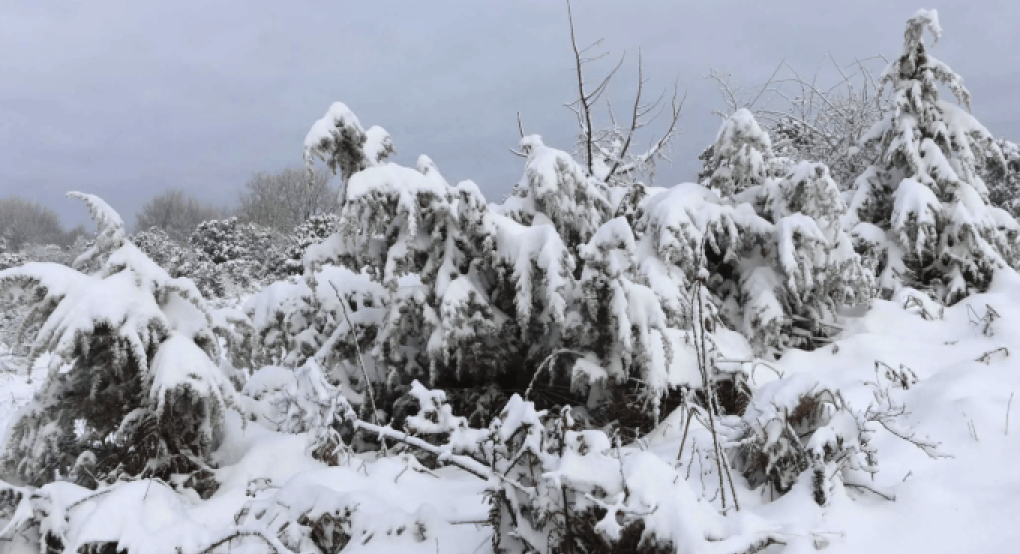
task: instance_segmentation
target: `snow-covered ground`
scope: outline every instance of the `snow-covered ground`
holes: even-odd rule
[[[767,486],[752,491],[735,475],[742,513],[728,509],[726,519],[751,520],[777,531],[787,544],[770,546],[765,552],[900,553],[1015,552],[1020,532],[1014,522],[1020,508],[1020,408],[1010,408],[1020,384],[1020,277],[1004,272],[989,293],[973,296],[940,314],[938,308],[928,305],[931,321],[904,295],[892,301],[874,301],[871,309],[844,317],[845,331],[833,345],[811,352],[792,350],[769,369],[759,365],[752,374],[756,390],[770,382],[815,383],[821,388],[838,389],[851,407],[862,407],[874,400],[874,390],[884,389],[909,412],[898,427],[918,440],[939,443],[929,452],[880,428],[872,436],[879,469],[869,487],[883,494],[839,486],[825,508],[815,504],[802,478],[787,495],[772,501]],[[404,456],[358,455],[342,466],[328,467],[306,454],[306,436],[273,432],[254,422],[242,427],[239,416],[230,413],[227,440],[217,453],[219,490],[205,501],[190,493],[178,493],[157,481],[141,480],[98,495],[71,485],[53,489],[64,495],[68,553],[89,542],[118,541],[133,554],[181,551],[197,552],[255,523],[271,520],[277,506],[301,504],[320,511],[348,512],[354,534],[343,552],[417,552],[470,553],[491,551],[484,481],[451,466],[428,472]],[[682,433],[679,413],[673,413],[651,434],[626,449],[647,449],[685,472],[693,490],[720,508],[715,476],[708,458],[712,442],[707,430],[693,423],[684,460],[676,461]],[[6,426],[34,390],[23,372],[0,374],[0,424]],[[263,539],[240,536],[223,544],[225,552],[266,551]],[[0,545],[0,551],[12,554],[36,552],[29,532]],[[901,368],[900,375],[916,374],[916,381],[905,390],[890,386],[884,367]],[[286,517],[283,513],[270,528],[286,534]],[[988,320],[989,306],[997,316]]]

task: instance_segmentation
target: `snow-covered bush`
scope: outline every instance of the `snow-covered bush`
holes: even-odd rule
[[[326,114],[315,123],[306,137],[304,145],[304,158],[309,166],[314,159],[322,159],[335,174],[339,173],[344,184],[355,173],[368,167],[380,164],[395,151],[391,138],[385,130],[377,126],[364,130],[355,114],[343,103],[335,102],[330,107]]]
[[[16,267],[22,265],[28,261],[27,257],[25,254],[18,252],[0,252],[0,270]]]
[[[339,230],[340,220],[338,215],[331,213],[314,215],[296,227],[288,237],[290,244],[286,250],[285,257],[279,267],[275,268],[274,276],[279,278],[302,273],[304,268],[302,260],[305,253],[310,246],[321,243]]]
[[[846,210],[837,185],[824,164],[800,162],[781,178],[771,180],[760,190],[756,204],[763,216],[775,226],[776,252],[784,293],[780,297],[784,307],[784,318],[797,318],[812,335],[828,335],[825,325],[835,322],[838,308],[866,302],[873,296],[873,272],[854,250],[852,237],[842,229],[841,219]],[[809,342],[790,337],[793,346],[809,346]]]
[[[199,224],[188,241],[183,243],[173,239],[163,230],[156,227],[140,231],[132,236],[132,241],[148,256],[173,277],[186,277],[192,280],[205,297],[212,299],[231,298],[255,291],[275,277],[287,276],[286,272],[279,273],[285,264],[284,241],[270,230],[253,224],[240,222],[236,217],[222,220],[208,220]]]
[[[927,290],[951,304],[973,291],[986,290],[996,269],[1017,264],[1017,238],[1020,227],[1006,211],[986,204],[988,192],[977,170],[983,163],[1003,164],[1002,154],[989,131],[969,113],[971,97],[960,76],[945,64],[930,55],[923,37],[927,30],[938,40],[942,34],[936,11],[920,10],[908,21],[902,54],[886,68],[881,81],[893,90],[893,108],[861,140],[865,145],[878,144],[880,158],[855,181],[846,225],[864,246],[878,252],[881,287],[887,296],[903,285]],[[945,86],[967,110],[939,99],[939,85]]]
[[[824,334],[838,307],[867,299],[869,278],[838,222],[844,205],[824,166],[799,166],[783,180],[770,178],[777,166],[767,148],[769,138],[748,115],[729,119],[721,132],[719,165],[742,175],[730,188],[747,189],[737,197],[722,197],[702,186],[685,184],[664,191],[636,183],[611,187],[589,175],[568,154],[546,146],[538,136],[524,136],[520,145],[527,158],[523,177],[503,205],[488,205],[473,182],[450,185],[425,155],[412,170],[360,151],[372,145],[353,113],[337,104],[308,133],[306,158],[320,157],[346,176],[336,234],[306,249],[303,276],[272,284],[245,304],[262,341],[258,353],[264,363],[297,368],[314,358],[333,382],[344,384],[354,404],[367,414],[364,393],[374,389],[385,417],[400,418],[398,404],[413,380],[466,391],[464,398],[492,396],[475,389],[496,384],[505,391],[531,389],[554,405],[585,402],[597,414],[621,389],[651,422],[659,418],[660,399],[674,388],[703,381],[691,367],[692,291],[706,268],[711,333],[728,325],[751,338],[760,354],[812,343],[810,337]],[[726,147],[742,141],[765,149]],[[794,326],[806,327],[805,337],[794,336]]]
[[[430,390],[414,381],[409,393],[418,405],[418,413],[407,418],[404,431],[353,420],[356,428],[391,440],[409,470],[428,471],[413,455],[457,467],[485,481],[494,552],[603,552],[616,551],[657,552],[695,551],[717,541],[726,541],[727,552],[755,551],[779,540],[774,533],[746,522],[726,526],[720,513],[698,497],[677,469],[652,453],[634,448],[625,448],[601,431],[578,430],[568,408],[552,414],[514,394],[489,426],[472,428],[464,417],[455,415],[442,391]],[[269,496],[247,502],[236,518],[245,528],[277,539],[291,551],[302,551],[312,545],[323,552],[337,552],[357,536],[365,545],[377,535],[400,536],[419,542],[432,535],[439,522],[422,514],[399,514],[373,525],[351,496],[295,479]],[[349,410],[342,408],[336,413],[342,418],[351,418]],[[255,482],[255,490],[265,487]]]
[[[731,446],[734,456],[735,468],[742,473],[752,489],[768,484],[773,497],[787,493],[801,477],[809,479],[813,498],[820,505],[826,505],[834,487],[845,483],[856,484],[865,482],[864,476],[877,471],[876,451],[869,444],[870,432],[865,415],[852,411],[838,390],[828,389],[803,374],[769,383],[755,392],[754,400],[742,417]]]
[[[171,277],[127,240],[123,221],[105,202],[89,194],[69,193],[87,204],[100,229],[93,248],[76,260],[75,266],[95,266],[98,270],[90,275],[54,263],[33,263],[0,272],[0,290],[18,292],[32,309],[24,325],[41,324],[34,340],[30,361],[49,353],[49,371],[33,402],[21,413],[9,432],[2,460],[3,470],[35,485],[69,477],[90,486],[102,481],[137,475],[168,477],[170,473],[186,473],[205,467],[207,457],[220,441],[225,409],[236,406],[235,390],[217,364],[221,354],[210,311],[191,280]]]
[[[724,321],[747,336],[759,354],[792,346],[810,346],[812,334],[825,334],[823,326],[833,322],[837,308],[870,299],[872,277],[852,248],[851,240],[842,230],[839,219],[845,209],[835,184],[822,164],[800,163],[781,179],[767,179],[737,196],[726,199],[700,185],[682,184],[648,198],[642,205],[635,231],[643,235],[639,245],[641,270],[673,325],[688,325],[682,318],[691,294],[684,294],[699,278],[700,271],[707,271],[705,282]],[[805,337],[793,331],[795,323],[811,331]]]
[[[596,229],[608,218],[610,211],[608,189],[604,183],[586,175],[582,167],[566,152],[547,147],[539,136],[531,135],[521,139],[521,148],[527,155],[524,175],[514,188],[510,198],[503,204],[503,213],[521,224],[532,225],[537,214],[544,216],[539,222],[550,221],[566,244],[578,245],[590,240]]]
[[[378,161],[379,157],[353,151],[369,142],[322,150],[321,145],[337,138],[360,133],[356,118],[351,114],[342,118],[347,132],[332,131],[317,139],[322,121],[313,126],[308,140],[317,156],[329,152],[358,159],[357,170],[347,176],[338,232],[320,244],[309,247],[305,256],[306,272],[297,283],[274,283],[246,305],[265,341],[266,352],[278,362],[295,368],[314,355],[342,382],[358,382],[357,391],[366,391],[363,376],[395,393],[386,397],[396,400],[413,380],[489,384],[492,378],[528,379],[530,375],[513,375],[521,363],[539,364],[558,341],[566,312],[565,285],[573,280],[573,258],[552,226],[526,226],[490,209],[473,182],[449,185],[429,158],[421,156],[416,170]],[[348,162],[330,157],[326,162],[341,168]]]
[[[130,240],[147,256],[175,278],[184,277],[192,280],[203,296],[209,299],[222,298],[227,295],[226,279],[219,267],[190,244],[176,241],[160,228],[155,227],[135,233]]]

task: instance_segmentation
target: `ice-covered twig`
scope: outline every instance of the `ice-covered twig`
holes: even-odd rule
[[[1009,352],[1008,348],[1004,347],[1000,347],[985,353],[976,359],[975,361],[983,363],[990,365],[993,355],[997,353],[1003,353],[1007,357],[1009,356]]]
[[[466,456],[453,454],[437,446],[431,444],[419,438],[396,430],[388,426],[382,426],[362,421],[356,421],[355,427],[375,434],[381,438],[389,438],[429,452],[437,456],[440,461],[448,463],[466,471],[484,480],[488,480],[494,476],[490,469],[472,458]]]

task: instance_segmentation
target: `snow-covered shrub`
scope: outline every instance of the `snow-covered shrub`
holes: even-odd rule
[[[743,522],[725,526],[723,517],[708,503],[698,497],[676,468],[650,452],[621,446],[601,431],[578,430],[568,408],[551,414],[514,394],[489,426],[475,428],[463,417],[455,415],[443,391],[427,389],[415,380],[408,392],[418,405],[417,413],[406,418],[405,431],[353,420],[354,428],[389,439],[407,468],[424,473],[428,470],[412,456],[426,456],[439,463],[457,467],[485,481],[494,552],[657,552],[696,551],[718,541],[726,541],[726,552],[756,551],[778,540],[774,533]],[[337,552],[356,537],[364,544],[384,536],[419,541],[431,536],[440,522],[420,512],[414,514],[394,513],[373,523],[369,516],[376,502],[360,503],[351,495],[296,479],[271,494],[248,502],[236,517],[243,528],[273,537],[292,551],[304,551],[313,547],[323,552]],[[269,484],[256,483],[249,489],[262,490]]]
[[[530,374],[515,374],[523,363],[536,367],[552,350],[561,334],[567,307],[564,288],[573,281],[574,259],[554,228],[548,225],[524,225],[489,208],[474,183],[449,184],[430,160],[422,155],[415,170],[384,162],[368,154],[350,154],[367,143],[353,142],[347,146],[313,152],[357,157],[359,169],[346,177],[338,233],[306,250],[304,275],[296,282],[276,282],[250,301],[246,308],[253,315],[269,356],[274,362],[295,368],[314,355],[336,380],[360,383],[352,388],[364,393],[363,376],[386,389],[384,397],[395,402],[415,378],[437,384],[489,385],[495,377],[527,382]],[[320,145],[343,136],[357,135],[356,117],[341,118],[349,128],[316,139],[319,123],[310,130],[308,144]],[[576,165],[566,157],[549,156],[555,163]],[[573,208],[564,207],[563,222],[568,225]],[[327,163],[340,167],[349,162],[329,157]],[[338,294],[346,297],[343,306],[335,300]]]
[[[197,251],[199,264],[210,262],[214,264],[224,295],[233,295],[258,289],[284,257],[283,240],[273,230],[250,223],[241,222],[235,216],[227,219],[205,221],[199,225],[189,239],[189,244]]]
[[[391,138],[385,130],[377,126],[364,130],[355,114],[343,103],[335,102],[330,107],[326,114],[313,125],[306,137],[304,145],[304,158],[309,166],[315,158],[323,160],[334,174],[339,173],[344,184],[355,173],[371,166],[380,164],[395,151]]]
[[[160,228],[153,227],[136,233],[131,237],[132,242],[147,256],[173,277],[185,277],[191,279],[205,298],[224,298],[228,293],[228,280],[219,266],[190,244],[176,241]]]
[[[277,262],[280,267],[273,268],[274,276],[280,278],[288,276],[301,274],[304,268],[302,260],[305,253],[310,246],[321,243],[339,230],[340,220],[339,216],[331,213],[314,215],[296,227],[288,237],[290,244],[286,250],[285,256],[282,262]]]
[[[825,165],[802,162],[779,180],[762,176],[762,184],[748,188],[738,196],[726,198],[700,185],[682,184],[650,197],[642,203],[635,229],[642,237],[638,245],[641,272],[661,302],[671,326],[689,325],[683,314],[690,309],[690,289],[705,269],[705,285],[714,297],[708,303],[716,305],[723,320],[750,339],[759,355],[793,346],[811,346],[810,336],[826,334],[824,324],[831,324],[839,307],[870,299],[872,276],[855,251],[839,220],[845,207]],[[807,327],[807,335],[798,335],[793,326]]]
[[[754,399],[742,418],[730,447],[734,454],[735,468],[742,473],[752,489],[768,484],[773,495],[785,495],[802,476],[809,479],[813,498],[820,505],[826,505],[834,487],[845,482],[853,484],[863,482],[861,476],[877,471],[876,453],[869,444],[870,434],[865,415],[852,411],[838,391],[823,386],[805,375],[800,374],[770,383],[755,392]]]
[[[25,254],[18,252],[0,252],[0,270],[16,267],[22,265],[28,261],[27,257]]]
[[[122,219],[105,202],[89,194],[69,193],[87,204],[100,229],[94,247],[77,259],[75,266],[92,265],[99,269],[90,275],[54,263],[33,263],[0,272],[0,290],[19,290],[32,309],[24,325],[41,323],[32,347],[31,362],[46,352],[50,356],[49,371],[33,402],[21,414],[10,430],[2,460],[4,470],[36,485],[67,476],[92,486],[101,480],[112,480],[124,475],[166,476],[198,470],[221,439],[221,428],[225,409],[236,406],[235,390],[216,364],[221,354],[208,308],[192,281],[171,277],[127,240]]]
[[[723,332],[724,323],[753,339],[759,354],[806,343],[791,332],[796,324],[818,335],[839,306],[864,300],[868,279],[838,222],[843,205],[824,167],[802,166],[774,184],[771,153],[722,147],[757,129],[752,117],[730,118],[720,134],[721,167],[737,167],[745,157],[754,163],[739,172],[740,197],[722,197],[703,186],[684,184],[664,191],[634,182],[612,187],[587,174],[569,155],[544,145],[537,135],[522,138],[526,170],[511,196],[501,205],[488,205],[473,182],[450,185],[425,155],[412,170],[359,151],[372,145],[353,113],[336,106],[308,132],[306,156],[322,158],[346,175],[336,233],[306,249],[301,277],[272,284],[245,304],[261,339],[260,362],[298,368],[314,357],[332,382],[344,384],[353,403],[365,413],[364,393],[374,390],[386,417],[400,418],[398,405],[413,380],[464,391],[464,399],[488,396],[477,388],[498,385],[503,391],[532,389],[552,405],[586,402],[591,410],[612,402],[618,388],[653,422],[659,415],[660,399],[674,388],[702,382],[691,366],[692,291],[705,268],[711,332]],[[767,144],[769,136],[758,129],[755,144]]]
[[[784,307],[784,317],[797,319],[814,335],[828,335],[826,325],[834,322],[838,308],[864,302],[872,297],[874,273],[854,250],[852,238],[842,229],[841,219],[846,210],[837,185],[824,164],[800,162],[781,178],[771,180],[761,188],[756,204],[763,216],[775,226],[776,255],[784,293],[780,297]],[[793,346],[808,346],[809,342],[791,336]]]
[[[632,231],[625,218],[620,217],[609,221],[600,227],[589,242],[581,247],[579,254],[585,265],[578,283],[580,299],[579,321],[568,329],[568,336],[574,348],[593,354],[592,359],[579,362],[574,369],[583,387],[589,389],[589,405],[594,406],[598,393],[604,393],[608,385],[624,386],[631,378],[642,381],[656,422],[659,416],[659,400],[669,387],[668,375],[659,368],[671,366],[673,356],[666,316],[653,290],[633,280],[640,274],[634,272],[636,246]],[[592,371],[583,371],[588,366]]]
[[[930,55],[923,39],[926,29],[938,40],[942,33],[936,11],[919,10],[907,23],[903,51],[886,69],[881,80],[893,90],[893,108],[861,140],[866,145],[877,144],[881,157],[856,180],[846,224],[848,229],[881,253],[880,285],[887,296],[903,285],[924,289],[951,303],[974,291],[986,290],[996,269],[1017,263],[1016,241],[1020,227],[1006,211],[986,204],[988,192],[977,170],[984,163],[1003,164],[1002,154],[989,131],[969,113],[971,97],[960,76],[945,64]],[[939,85],[946,86],[967,110],[939,99]]]
[[[186,277],[192,280],[205,297],[212,299],[230,298],[256,290],[278,274],[285,262],[285,256],[282,239],[269,230],[250,223],[240,222],[236,217],[222,220],[210,220],[200,223],[186,243],[175,241],[163,230],[155,228],[140,231],[132,237],[132,241],[147,255],[173,277]]]

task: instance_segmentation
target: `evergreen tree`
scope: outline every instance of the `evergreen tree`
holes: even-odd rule
[[[605,184],[593,177],[588,177],[582,167],[568,153],[545,146],[540,136],[530,135],[522,139],[520,144],[527,157],[524,174],[503,206],[503,213],[520,223],[530,225],[551,222],[565,243],[572,245],[580,245],[590,240],[595,231],[610,215],[609,191]]]
[[[697,180],[703,185],[717,191],[724,196],[736,194],[750,187],[760,185],[775,174],[770,165],[774,157],[771,140],[767,133],[763,131],[750,111],[742,108],[737,110],[724,120],[714,143],[698,157],[704,161],[704,166]]]
[[[951,303],[972,292],[987,289],[995,269],[1016,264],[1017,223],[1004,211],[986,204],[987,190],[977,171],[981,163],[1003,164],[1002,153],[989,132],[969,113],[971,97],[960,76],[944,63],[931,56],[923,39],[926,29],[938,40],[942,32],[935,10],[919,10],[907,23],[903,51],[882,74],[882,83],[893,90],[893,108],[861,141],[866,145],[877,143],[881,155],[876,164],[868,168],[855,182],[847,223],[863,247],[869,244],[882,260],[880,284],[886,296],[902,285],[925,289]],[[939,99],[939,84],[946,86],[967,110]]]

